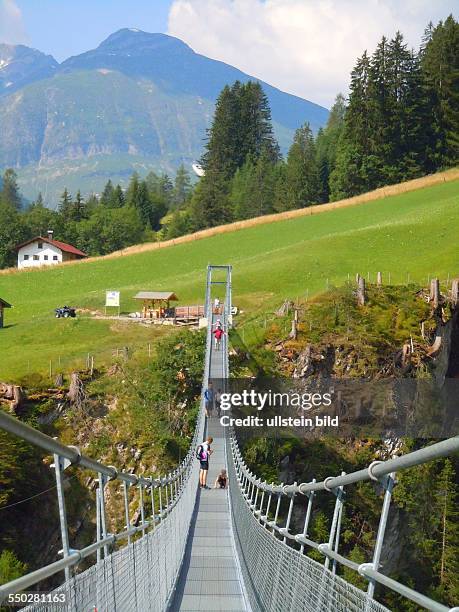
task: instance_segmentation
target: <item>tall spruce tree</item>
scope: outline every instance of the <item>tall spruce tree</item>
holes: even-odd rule
[[[21,209],[21,198],[17,181],[17,173],[11,168],[4,170],[2,189],[0,193],[1,202],[5,205],[17,210]]]
[[[190,197],[192,190],[190,175],[182,162],[177,170],[175,178],[172,196],[172,207],[175,209],[183,207]]]
[[[287,186],[285,209],[287,210],[304,207],[318,202],[320,189],[319,180],[319,176],[314,139],[309,123],[307,123],[296,131],[293,142],[288,153],[285,174]]]
[[[65,187],[60,199],[59,205],[58,206],[58,210],[64,222],[65,222],[71,219],[72,197],[66,187]]]
[[[336,156],[336,165],[330,176],[330,199],[335,200],[358,194],[365,190],[367,183],[365,175],[365,159],[369,154],[370,150],[369,133],[369,114],[368,95],[370,62],[369,55],[365,51],[362,57],[358,59],[355,67],[351,73],[350,94],[342,134],[340,138]]]
[[[440,22],[435,28],[430,23],[424,35],[423,45],[421,49],[421,65],[428,97],[430,101],[434,135],[434,143],[433,150],[435,167],[439,168],[456,164],[459,159],[459,24],[451,14],[444,22]]]
[[[344,121],[346,110],[346,100],[342,93],[338,94],[332,107],[325,128],[319,130],[316,140],[316,148],[317,164],[320,184],[319,199],[322,202],[328,202],[330,196],[329,191],[329,185],[330,175],[334,170],[336,163],[336,158],[339,140],[343,129]]]
[[[250,157],[255,164],[263,153],[270,163],[275,163],[279,158],[279,150],[273,134],[269,104],[260,84],[251,82],[243,84],[237,81],[231,87],[227,86],[223,89],[217,101],[214,119],[209,133],[205,152],[201,160],[205,173],[194,193],[191,207],[194,227],[197,228],[217,225],[232,220],[229,199],[232,179],[239,168],[243,166]]]
[[[100,200],[101,205],[111,208],[113,203],[114,189],[112,181],[109,179],[105,186],[101,195]]]

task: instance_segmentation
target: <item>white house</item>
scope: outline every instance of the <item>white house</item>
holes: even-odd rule
[[[29,240],[26,242],[16,246],[18,257],[18,268],[22,268],[37,267],[45,265],[51,265],[79,259],[86,258],[87,255],[75,247],[71,245],[53,239],[53,231],[49,230],[46,237],[40,236]]]

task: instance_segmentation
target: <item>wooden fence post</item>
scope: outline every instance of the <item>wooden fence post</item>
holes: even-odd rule
[[[377,286],[380,287],[382,286],[382,274],[381,272],[377,272]]]
[[[357,294],[358,304],[362,307],[365,303],[365,280],[363,277],[359,277],[358,283]]]

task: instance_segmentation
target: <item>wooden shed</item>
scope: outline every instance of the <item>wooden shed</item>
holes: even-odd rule
[[[135,300],[142,301],[142,317],[148,319],[160,319],[169,316],[170,304],[171,301],[179,301],[174,292],[165,292],[139,291],[134,297]]]
[[[4,327],[3,326],[4,316],[4,309],[9,308],[11,308],[11,305],[9,303],[4,300],[0,298],[0,328]]]

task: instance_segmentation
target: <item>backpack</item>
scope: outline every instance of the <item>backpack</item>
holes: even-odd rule
[[[203,444],[201,444],[197,447],[196,454],[196,458],[201,461],[203,461],[207,460],[208,456],[207,452],[204,449]]]

